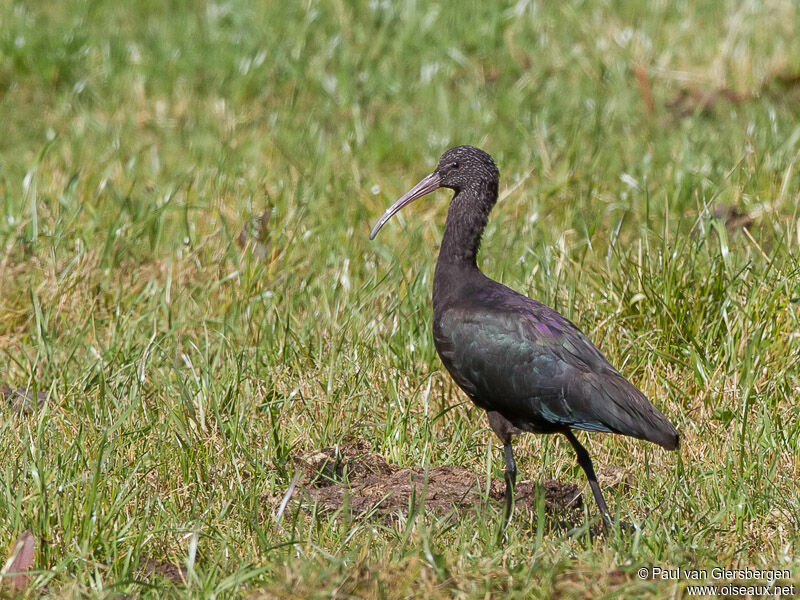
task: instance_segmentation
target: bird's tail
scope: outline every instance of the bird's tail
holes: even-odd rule
[[[602,385],[595,388],[601,392],[603,407],[603,421],[614,432],[653,442],[669,450],[677,450],[681,444],[678,432],[672,424],[647,398],[641,391],[616,372],[613,377],[604,376]]]

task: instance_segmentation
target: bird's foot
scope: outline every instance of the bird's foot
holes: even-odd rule
[[[598,523],[596,519],[575,527],[568,531],[567,535],[571,537],[584,535],[588,534],[591,539],[608,537],[617,531],[622,535],[629,535],[635,533],[637,527],[633,524],[623,521],[612,520],[609,516]]]
[[[600,535],[607,536],[617,531],[623,535],[629,535],[635,533],[636,529],[636,526],[630,523],[625,521],[612,519],[609,515],[604,515],[602,528],[600,530]]]

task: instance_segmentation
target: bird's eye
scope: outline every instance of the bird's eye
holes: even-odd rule
[[[454,162],[451,164],[451,168],[456,169],[460,166],[459,165],[458,162]]]

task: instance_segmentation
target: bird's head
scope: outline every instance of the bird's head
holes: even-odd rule
[[[472,146],[457,146],[446,151],[440,158],[435,172],[440,175],[440,187],[444,187],[459,191],[464,188],[478,183],[490,181],[497,181],[499,177],[499,172],[491,156],[482,150]]]
[[[424,178],[387,209],[370,233],[370,239],[374,239],[380,229],[391,217],[413,201],[441,187],[452,189],[458,192],[471,186],[492,184],[496,185],[499,178],[499,172],[493,160],[489,154],[478,148],[471,146],[458,146],[449,149],[442,155],[434,172]]]

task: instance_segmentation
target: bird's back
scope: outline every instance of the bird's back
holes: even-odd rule
[[[555,432],[568,428],[617,433],[651,441],[669,449],[678,447],[678,433],[672,425],[637,388],[616,371],[602,354],[572,322],[548,307],[485,277],[466,293],[462,290],[434,306],[434,340],[441,359],[456,382],[478,406],[491,411],[497,411],[522,430],[538,432]]]

